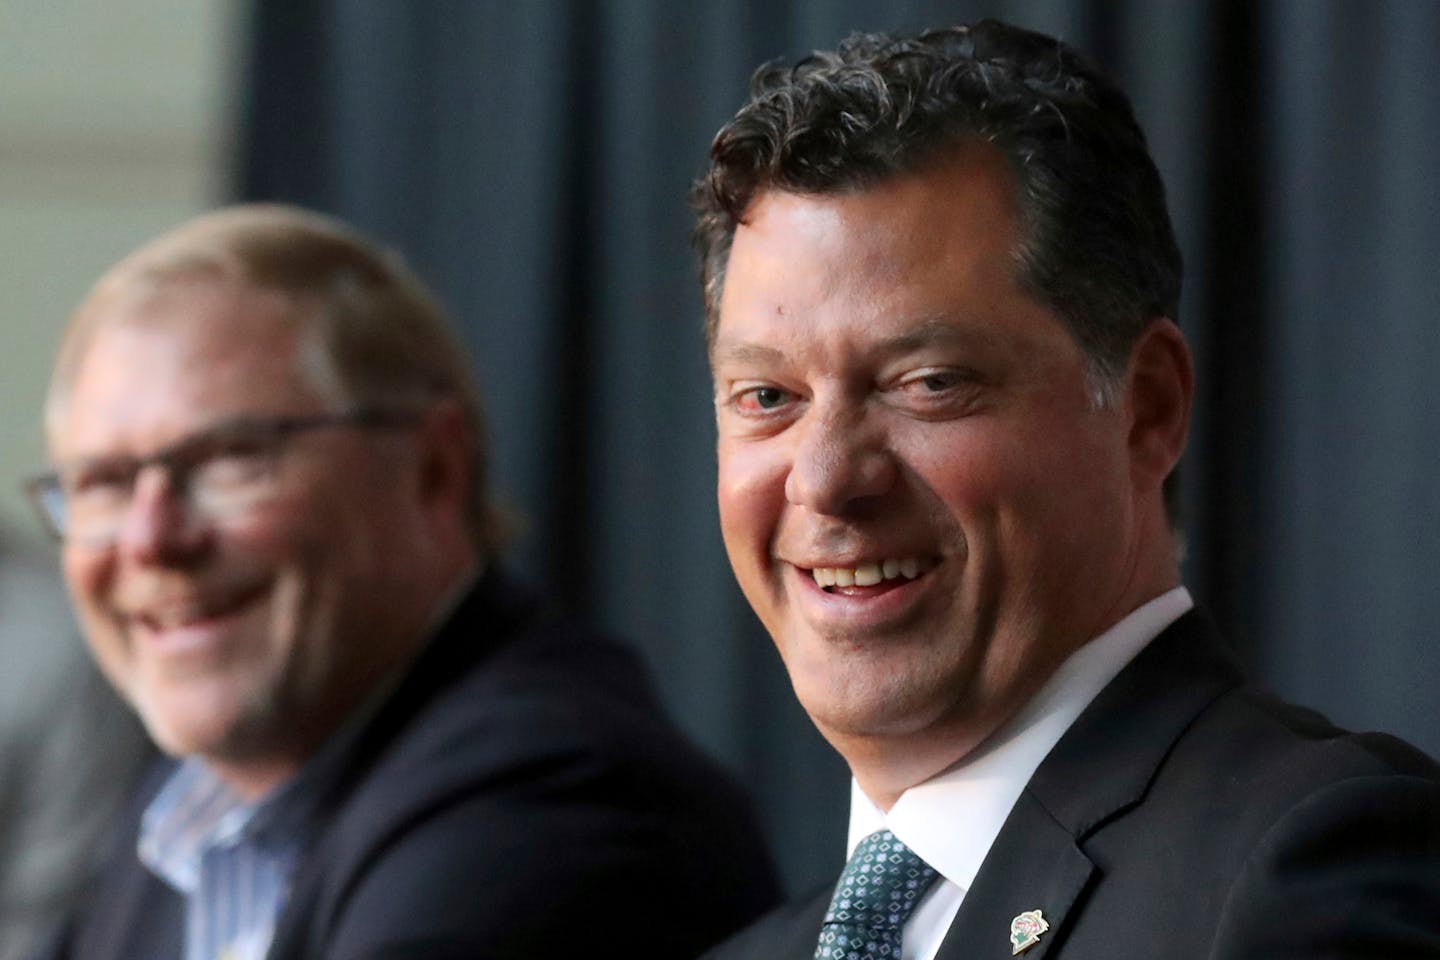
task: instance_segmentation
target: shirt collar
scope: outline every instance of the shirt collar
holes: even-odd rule
[[[145,866],[182,894],[191,894],[198,886],[202,859],[208,850],[249,842],[264,847],[283,843],[296,833],[304,797],[303,782],[298,777],[258,802],[248,802],[200,760],[192,757],[179,764],[143,813],[137,852]]]
[[[903,792],[888,814],[875,805],[852,778],[850,823],[847,853],[869,834],[886,827],[948,880],[967,890],[1014,804],[1037,767],[1087,705],[1154,637],[1194,606],[1186,587],[1177,587],[1144,604],[1068,657],[1018,714],[996,732],[962,764]]]

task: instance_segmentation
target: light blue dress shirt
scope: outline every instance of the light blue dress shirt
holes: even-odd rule
[[[313,777],[299,776],[259,802],[247,803],[197,758],[182,762],[143,813],[137,854],[145,866],[181,894],[185,901],[185,960],[263,960],[273,937],[276,923],[287,896],[291,877],[308,835],[307,822],[314,808]]]

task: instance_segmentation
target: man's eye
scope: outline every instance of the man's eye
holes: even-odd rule
[[[266,478],[270,473],[274,458],[270,445],[246,439],[237,439],[215,445],[192,469],[192,481],[213,488],[221,488],[242,486]]]
[[[928,367],[916,369],[895,381],[888,391],[893,401],[903,407],[923,416],[959,416],[974,411],[982,401],[986,391],[984,380],[971,370],[954,367]]]
[[[919,373],[903,382],[903,385],[920,392],[941,393],[959,386],[963,382],[964,378],[959,372],[950,370],[940,370]]]
[[[107,465],[85,470],[63,480],[62,484],[67,496],[72,497],[80,496],[101,497],[123,494],[127,492],[133,481],[135,471],[133,466]]]
[[[196,468],[194,475],[205,483],[228,485],[244,483],[265,476],[269,470],[269,458],[256,451],[241,452],[233,451],[209,458]]]
[[[959,393],[977,384],[979,379],[969,371],[953,368],[928,368],[915,371],[900,380],[897,384],[897,388],[906,395],[919,399],[927,399],[949,394]]]
[[[762,385],[745,389],[736,394],[733,401],[738,409],[745,413],[761,413],[777,409],[784,405],[791,397],[789,392],[774,386]]]

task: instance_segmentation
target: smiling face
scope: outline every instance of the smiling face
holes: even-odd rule
[[[256,795],[290,774],[380,678],[405,658],[421,637],[441,583],[430,547],[435,509],[422,493],[416,430],[373,432],[336,428],[293,436],[279,462],[275,491],[262,502],[222,518],[197,517],[163,471],[143,469],[114,545],[65,544],[63,568],[85,632],[103,671],[137,710],[158,744],[170,754],[202,754],[239,788]],[[341,405],[312,387],[304,358],[313,356],[308,331],[293,319],[298,304],[276,294],[227,282],[183,281],[109,304],[49,421],[51,454],[60,467],[107,458],[143,457],[218,424],[240,419],[317,414]],[[460,528],[458,504],[449,522]]]
[[[1016,711],[1069,653],[1176,580],[1158,487],[1163,474],[1134,415],[1154,405],[1127,398],[1112,410],[1093,407],[1084,354],[1056,315],[1021,289],[1014,254],[1018,237],[1009,173],[998,151],[979,145],[956,149],[941,165],[858,192],[824,196],[765,191],[752,203],[734,237],[711,355],[717,406],[720,515],[726,548],[739,583],[778,647],[801,703],[874,799],[882,800],[956,762]]]

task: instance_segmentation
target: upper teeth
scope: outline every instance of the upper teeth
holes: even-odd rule
[[[901,559],[886,559],[882,561],[864,563],[852,568],[836,568],[818,567],[812,569],[812,576],[819,587],[840,586],[869,586],[902,576],[912,580],[929,567],[927,563],[914,556]]]

